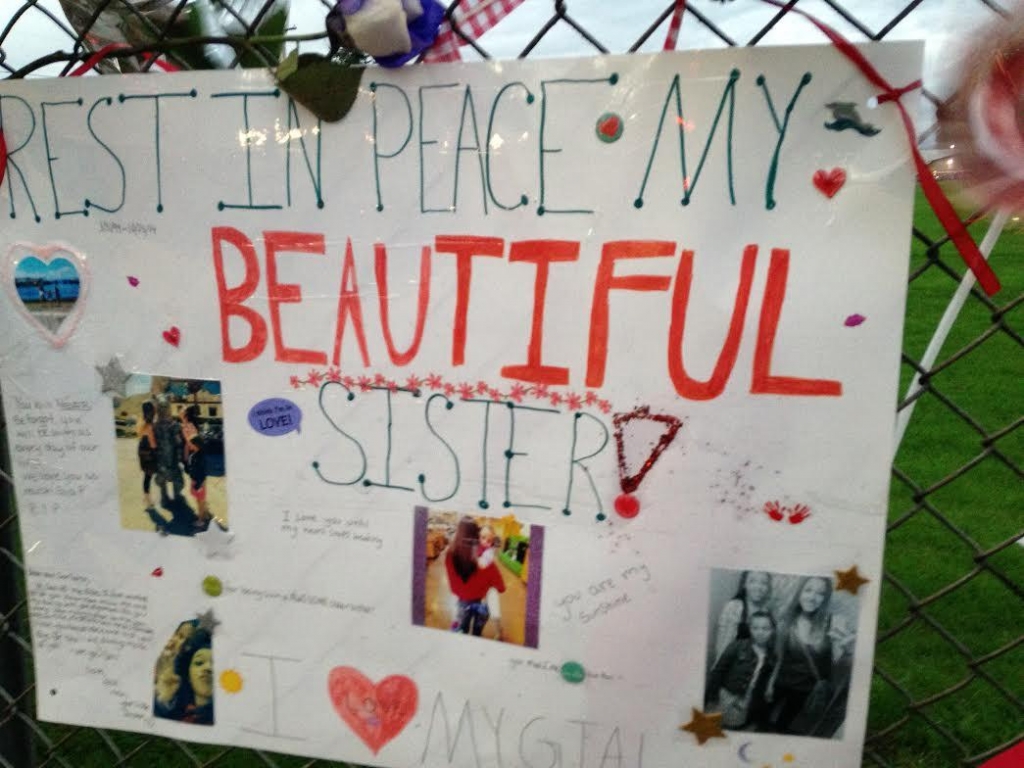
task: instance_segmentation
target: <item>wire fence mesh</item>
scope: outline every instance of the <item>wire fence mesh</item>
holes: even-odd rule
[[[1014,218],[991,254],[1005,287],[994,299],[974,289],[941,354],[932,365],[921,364],[925,345],[964,271],[954,249],[924,205],[917,206],[903,356],[903,381],[919,376],[920,388],[897,407],[917,409],[894,464],[883,593],[864,764],[872,766],[973,766],[1024,739],[1024,550],[1020,520],[1024,434],[1020,398],[1024,273],[1019,264],[1024,234]],[[325,51],[330,43],[322,22],[332,4],[322,0],[257,0],[204,0],[219,22],[198,31],[184,21],[192,0],[33,0],[0,4],[10,14],[0,33],[0,67],[12,78],[65,75],[100,49],[105,55],[92,68],[101,73],[148,71],[159,53],[182,69],[196,66],[195,50],[220,50],[220,67],[275,65],[285,46]],[[0,416],[0,766],[34,766],[326,766],[332,764],[250,750],[209,747],[127,733],[50,725],[36,720],[29,618],[17,518],[6,446],[6,423]],[[466,58],[660,50],[677,3],[665,0],[649,19],[633,19],[632,39],[623,44],[623,30],[600,23],[611,5],[595,0],[528,0],[506,23],[501,37],[473,34],[467,12],[495,0],[457,0],[448,5],[447,18]],[[748,1],[726,4],[705,0],[685,4],[680,48],[715,47],[778,43],[797,0],[774,7]],[[936,7],[921,1],[820,1],[801,4],[854,41],[891,39],[928,26]],[[955,12],[961,38],[979,24],[1008,15],[1009,9],[989,0],[958,0]],[[929,118],[944,103],[928,82],[920,93],[919,142],[944,149],[941,132]],[[976,239],[989,219],[985,211],[970,211],[962,217]],[[288,10],[289,27],[278,14]]]

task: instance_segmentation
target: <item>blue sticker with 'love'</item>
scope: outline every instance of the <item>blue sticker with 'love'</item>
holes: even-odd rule
[[[290,400],[283,398],[268,398],[257,403],[251,408],[248,414],[248,419],[251,427],[261,434],[269,436],[280,436],[294,431],[300,432],[302,414],[300,408]]]

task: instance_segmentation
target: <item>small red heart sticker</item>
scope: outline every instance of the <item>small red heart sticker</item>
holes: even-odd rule
[[[176,326],[173,326],[163,332],[163,337],[166,342],[176,347],[179,346],[181,335],[180,329]]]
[[[846,179],[846,175],[844,170],[840,168],[834,168],[827,171],[823,169],[816,171],[813,177],[814,186],[823,194],[830,199],[835,196],[845,183]]]
[[[156,567],[151,573],[152,576],[156,577],[160,577],[163,575],[163,571],[162,567]]]

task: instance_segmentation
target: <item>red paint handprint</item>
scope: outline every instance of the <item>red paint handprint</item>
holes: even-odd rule
[[[777,501],[770,501],[765,503],[763,510],[774,522],[781,522],[786,519],[790,524],[795,525],[800,524],[811,516],[811,510],[807,505],[801,504],[797,504],[791,507],[783,506]]]
[[[777,501],[769,501],[764,506],[764,511],[773,521],[778,522],[783,520],[784,514],[782,509]]]
[[[808,518],[811,514],[810,508],[802,504],[798,504],[788,511],[788,522],[791,524],[799,524]]]

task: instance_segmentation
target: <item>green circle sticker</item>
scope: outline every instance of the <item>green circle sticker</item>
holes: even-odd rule
[[[577,662],[571,661],[563,664],[561,668],[561,675],[564,680],[571,683],[580,683],[584,681],[586,674],[582,665]]]
[[[624,123],[621,117],[614,113],[608,112],[599,117],[596,124],[596,135],[602,142],[609,143],[617,141],[622,135],[624,127]]]
[[[221,581],[218,577],[210,575],[210,576],[205,577],[202,583],[202,590],[208,595],[214,597],[220,596],[223,590],[223,586]]]

